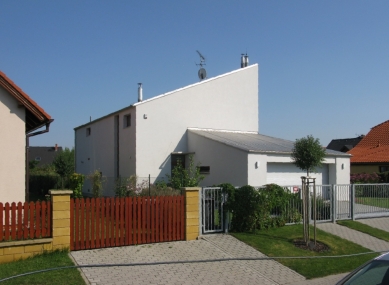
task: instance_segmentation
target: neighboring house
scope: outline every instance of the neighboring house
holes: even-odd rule
[[[351,150],[348,153],[352,155],[351,160],[351,173],[373,173],[389,171],[389,120],[388,120],[372,128],[368,134]]]
[[[43,147],[39,146],[30,146],[29,149],[29,160],[38,162],[37,166],[39,167],[47,165],[52,164],[54,160],[58,153],[62,151],[62,147],[58,147],[57,143],[55,146],[51,147],[47,146]]]
[[[330,142],[326,148],[327,149],[343,152],[347,152],[351,150],[353,148],[363,139],[364,135],[361,135],[355,138],[339,139],[335,139]]]
[[[0,202],[14,202],[25,201],[26,187],[26,147],[30,136],[36,135],[48,131],[49,124],[53,121],[47,113],[2,72],[0,72],[0,158]],[[34,131],[46,125],[46,131],[34,132]]]
[[[140,177],[165,178],[166,174],[171,174],[172,165],[179,159],[188,165],[188,154],[194,154],[196,163],[201,163],[200,171],[206,175],[202,185],[210,185],[225,182],[241,185],[249,184],[258,186],[270,183],[301,185],[301,177],[305,174],[291,163],[290,155],[293,142],[268,137],[258,134],[258,65],[254,64],[213,78],[207,79],[189,86],[139,102],[81,126],[75,128],[75,157],[76,171],[86,175],[98,169],[107,178],[126,177],[136,174]],[[349,155],[340,152],[328,151],[325,164],[316,176],[319,184],[335,183],[342,184],[349,183]],[[83,191],[90,191],[88,184]],[[106,192],[105,195],[113,195],[113,192]]]

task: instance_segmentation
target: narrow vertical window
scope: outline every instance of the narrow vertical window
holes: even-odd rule
[[[86,136],[90,136],[91,134],[91,128],[90,127],[86,129]]]
[[[124,122],[123,124],[125,128],[132,126],[131,125],[131,114],[127,114],[129,115],[125,115],[124,118]]]

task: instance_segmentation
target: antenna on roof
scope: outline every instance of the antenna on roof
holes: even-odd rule
[[[200,63],[195,65],[201,66],[200,67],[200,68],[198,72],[198,76],[200,80],[200,81],[206,78],[206,71],[203,67],[203,65],[207,65],[205,63],[205,58],[197,49],[196,51],[200,57]]]

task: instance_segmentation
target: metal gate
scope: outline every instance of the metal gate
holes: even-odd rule
[[[203,187],[201,193],[201,225],[203,234],[210,233],[223,232],[224,228],[224,220],[223,205],[226,200],[226,194],[224,194],[221,187]]]

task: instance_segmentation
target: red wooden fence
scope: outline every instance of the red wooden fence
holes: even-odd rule
[[[137,197],[115,198],[101,198],[71,199],[71,210],[70,214],[71,224],[71,250],[77,250],[119,246],[159,242],[185,240],[185,219],[184,196],[158,196],[156,197]]]
[[[32,239],[48,237],[51,237],[51,203],[43,201],[44,202],[16,203],[0,203],[0,241],[10,241]]]

